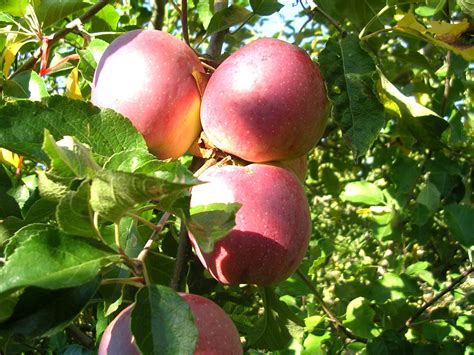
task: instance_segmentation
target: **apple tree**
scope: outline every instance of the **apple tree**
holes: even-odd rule
[[[469,354],[474,352],[474,200],[473,21],[473,0],[249,0],[195,0],[191,1],[139,0],[4,0],[0,2],[0,354],[121,354],[207,354],[275,353],[288,354]]]

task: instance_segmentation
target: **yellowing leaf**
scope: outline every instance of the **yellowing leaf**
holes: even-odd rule
[[[83,99],[79,84],[79,80],[78,69],[77,67],[72,70],[67,79],[66,86],[66,96],[73,99],[81,100]]]
[[[430,24],[429,32],[440,38],[446,36],[457,38],[468,30],[470,25],[467,19],[468,18],[464,18],[462,22],[453,24],[442,21],[431,21]]]
[[[462,56],[466,61],[470,61],[474,60],[474,45],[457,41],[463,32],[459,32],[466,26],[463,22],[459,24],[441,24],[433,26],[433,21],[431,24],[431,28],[426,28],[422,23],[418,22],[416,18],[412,12],[408,12],[394,27],[394,29],[401,32],[409,34],[422,39],[436,46],[444,48]],[[453,26],[449,32],[447,25]],[[430,33],[434,33],[437,37],[435,37]],[[451,33],[449,35],[445,33]],[[454,34],[457,37],[453,37]]]
[[[403,32],[409,33],[412,34],[425,33],[426,31],[426,27],[422,24],[418,22],[416,18],[412,12],[409,12],[396,24],[395,29],[397,29]]]
[[[6,163],[11,165],[15,167],[15,168],[18,167],[18,166],[20,162],[20,156],[6,149],[2,148],[0,148],[0,162]]]
[[[21,42],[16,42],[8,46],[5,50],[3,57],[3,64],[2,71],[5,77],[8,77],[9,72],[12,64],[16,56],[16,55],[23,45],[27,43],[29,41],[19,41]]]

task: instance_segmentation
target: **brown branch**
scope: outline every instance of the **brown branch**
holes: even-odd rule
[[[110,2],[110,0],[100,0],[83,14],[77,18],[70,22],[63,28],[54,33],[48,37],[50,47],[52,46],[71,32],[73,32],[76,27],[80,26],[91,18],[96,14]],[[39,47],[28,60],[21,65],[17,70],[8,77],[9,80],[17,75],[22,72],[33,68],[36,63],[40,58],[42,53],[41,46]]]
[[[188,232],[184,221],[181,221],[180,233],[179,236],[178,247],[175,264],[172,277],[170,282],[169,287],[177,291],[183,291],[182,286],[183,280],[186,273],[186,269],[185,267],[188,261],[191,254],[191,245],[188,236]]]
[[[90,337],[81,331],[78,326],[74,324],[70,324],[66,329],[67,332],[74,338],[78,341],[85,347],[90,350],[92,350],[94,346],[95,342],[93,338]]]
[[[209,45],[206,52],[208,56],[214,59],[218,58],[221,53],[224,40],[227,30],[223,30],[225,31],[220,31],[212,35],[210,41]],[[228,0],[214,0],[214,13],[224,9],[228,6]]]
[[[346,32],[338,22],[322,9],[319,5],[314,2],[316,6],[314,6],[311,10],[312,16],[313,16],[317,13],[321,15],[323,17],[334,26],[339,33],[344,37],[346,34]]]
[[[160,219],[149,238],[144,247],[140,253],[137,258],[137,260],[143,263],[146,256],[153,243],[156,239],[164,227],[166,223],[171,216],[170,212],[165,212]]]
[[[335,327],[344,333],[347,337],[358,341],[363,343],[367,343],[367,339],[360,337],[356,335],[350,330],[344,326],[341,322],[332,312],[316,288],[305,274],[298,269],[296,273],[308,287],[312,292],[323,310],[329,318],[331,322],[335,325]]]
[[[189,47],[190,43],[189,39],[188,22],[187,20],[188,12],[187,0],[181,0],[181,19],[182,29],[183,39]]]
[[[453,280],[449,285],[442,290],[434,297],[417,310],[417,311],[413,316],[409,318],[403,327],[399,329],[399,333],[403,333],[407,331],[409,327],[413,324],[415,320],[421,316],[427,309],[433,305],[438,301],[446,294],[452,290],[457,286],[462,283],[465,278],[474,271],[474,266],[471,266],[458,277]]]
[[[163,26],[166,0],[154,0],[153,2],[152,13],[150,21],[149,28],[154,29],[161,30]]]

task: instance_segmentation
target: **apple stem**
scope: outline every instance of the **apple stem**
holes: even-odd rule
[[[337,329],[341,330],[347,337],[363,343],[367,343],[367,339],[360,337],[356,335],[350,330],[344,326],[340,320],[333,314],[326,303],[323,299],[321,295],[308,277],[304,273],[297,269],[296,273],[302,280],[312,292],[318,302],[323,310]]]

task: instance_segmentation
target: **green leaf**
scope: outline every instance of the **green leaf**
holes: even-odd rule
[[[320,53],[319,58],[322,73],[327,83],[328,94],[333,105],[332,114],[335,120],[341,128],[344,138],[351,148],[353,152],[354,159],[358,159],[365,154],[378,135],[385,123],[385,117],[383,105],[379,102],[375,93],[377,73],[373,59],[361,46],[357,36],[349,35],[340,40],[330,39],[326,44],[326,48]]]
[[[71,323],[87,305],[91,299],[96,293],[100,285],[100,280],[97,278],[92,281],[78,287],[56,290],[46,290],[38,288],[27,288],[21,295],[15,308],[14,312],[7,322],[0,324],[0,332],[3,331],[17,335],[21,335],[29,338],[52,335],[63,329]]]
[[[76,191],[69,191],[60,201],[57,207],[56,216],[59,226],[65,233],[79,236],[90,237],[96,236],[96,232],[93,226],[93,219],[92,210],[89,203],[90,195],[90,181],[83,181]]]
[[[284,5],[279,3],[277,0],[250,0],[250,4],[252,9],[255,14],[262,16],[267,16],[279,11],[280,9],[284,7]]]
[[[69,186],[61,182],[56,181],[46,172],[42,170],[37,170],[38,182],[38,188],[40,192],[40,196],[47,200],[55,202],[59,202],[69,191]]]
[[[132,334],[135,336],[136,344],[141,351],[146,354],[161,354],[165,355],[184,354],[193,354],[195,349],[198,334],[193,315],[189,306],[176,292],[167,287],[159,285],[150,285],[140,289],[136,296],[136,302],[131,314],[131,326]]]
[[[241,203],[231,203],[227,204],[223,203],[214,203],[214,204],[195,206],[190,209],[190,217],[186,221],[186,225],[191,234],[193,235],[200,248],[205,253],[209,253],[213,251],[215,243],[225,237],[235,226],[235,218],[237,211],[241,208]]]
[[[223,31],[231,27],[242,23],[248,20],[252,16],[252,12],[243,7],[236,5],[232,5],[224,9],[215,13],[211,19],[209,25],[207,29],[207,33],[210,34],[217,32]]]
[[[53,136],[46,130],[45,131],[43,146],[43,151],[50,157],[51,173],[58,177],[75,178],[81,179],[89,176],[93,176],[100,168],[95,161],[89,148],[79,142],[75,137],[67,136],[56,142]]]
[[[418,277],[423,280],[427,282],[429,285],[433,286],[435,282],[435,280],[432,273],[426,269],[430,268],[430,263],[426,262],[416,262],[416,263],[409,265],[406,270],[406,274],[409,276],[414,277]]]
[[[213,15],[212,11],[212,7],[211,0],[198,0],[197,5],[198,14],[201,21],[203,25],[204,29],[207,29]]]
[[[405,299],[410,296],[416,296],[416,297],[421,295],[421,291],[416,281],[404,274],[399,275],[391,272],[386,272],[383,276],[370,290],[372,293],[376,301],[381,304],[390,299],[395,300]]]
[[[34,224],[23,228],[16,233],[24,235],[26,239],[21,243],[7,259],[5,264],[0,270],[0,293],[11,291],[24,287],[33,286],[49,289],[57,289],[78,286],[91,281],[97,276],[101,269],[111,263],[120,261],[120,257],[107,247],[98,244],[83,238],[64,234],[53,226]],[[41,265],[41,267],[32,267],[32,265]]]
[[[132,173],[137,172],[147,173],[149,171],[156,171],[158,167],[163,167],[166,163],[162,161],[157,160],[155,156],[146,149],[138,148],[140,149],[131,149],[122,151],[115,154],[110,157],[104,165],[103,168],[109,170],[119,171]],[[152,167],[154,169],[148,169]]]
[[[102,163],[113,154],[126,149],[135,148],[141,148],[146,149],[145,141],[133,126],[128,119],[109,109],[101,110],[88,103],[59,96],[52,96],[40,102],[20,101],[6,104],[0,108],[0,146],[38,161],[47,161],[47,157],[41,149],[43,142],[45,128],[57,139],[67,136],[74,136],[81,142],[88,145],[94,153],[97,161]]]
[[[28,0],[0,0],[0,11],[5,12],[13,16],[21,17],[25,15],[28,4]]]
[[[112,5],[108,4],[97,13],[93,19],[93,21],[96,20],[100,19],[107,26],[106,29],[110,31],[115,31],[117,28],[118,23],[120,19],[120,15]]]
[[[416,199],[417,203],[426,206],[428,210],[432,212],[436,211],[440,204],[441,195],[435,185],[431,183],[427,183],[421,190]]]
[[[39,101],[44,98],[49,96],[44,80],[36,72],[32,71],[24,71],[15,76],[12,80],[6,80],[3,84],[4,88],[3,93],[7,96],[18,98],[30,99],[34,101]]]
[[[463,246],[467,248],[474,246],[474,209],[466,205],[455,204],[451,204],[444,207],[445,217],[446,224],[447,224],[450,231],[456,240]]]
[[[90,83],[92,83],[96,67],[102,56],[109,44],[102,40],[95,38],[89,43],[86,49],[82,50],[77,50],[80,57],[79,68],[80,71],[85,80],[86,80]]]
[[[289,332],[287,325],[289,321],[288,316],[288,312],[281,307],[288,307],[277,298],[275,293],[271,287],[263,287],[263,296],[265,308],[265,312],[258,320],[248,336],[249,345],[254,348],[275,351],[285,349],[288,345],[292,338]],[[304,327],[304,322],[300,320],[297,320],[300,325]]]
[[[405,335],[394,330],[387,330],[375,339],[369,339],[367,346],[367,355],[381,355],[404,354],[411,354],[412,352],[410,347],[410,343],[406,340]]]
[[[434,15],[443,9],[444,5],[445,7],[446,0],[428,0],[426,6],[419,6],[415,9],[415,13],[421,16],[429,17]]]
[[[344,325],[354,332],[358,336],[366,338],[371,338],[374,336],[374,332],[377,332],[374,326],[374,322],[375,312],[370,305],[370,302],[366,299],[362,297],[354,298],[347,306],[346,315],[346,320],[344,321]]]
[[[348,183],[345,187],[344,191],[341,193],[340,197],[343,201],[347,201],[355,203],[361,203],[369,205],[377,205],[384,204],[385,202],[383,191],[374,184],[369,182],[361,181],[357,182]]]
[[[43,28],[47,27],[53,24],[58,21],[63,19],[73,14],[73,13],[90,5],[87,1],[77,0],[42,0],[37,2],[37,6],[35,8],[35,12],[37,16],[39,21],[43,24]]]
[[[158,177],[153,177],[142,174],[135,174],[117,171],[101,171],[92,179],[91,194],[90,202],[93,210],[111,221],[118,222],[125,213],[136,205],[150,200],[154,198],[158,199],[174,193],[189,189],[192,186],[198,183],[197,179],[174,175],[169,172],[163,171],[157,172]]]
[[[15,307],[18,302],[19,298],[20,294],[21,296],[22,291],[18,291],[11,294],[8,294],[0,295],[0,326],[1,328],[1,323],[7,320],[11,317],[14,312]]]
[[[457,2],[463,12],[471,16],[472,17],[474,17],[474,3],[470,0],[457,0]]]

